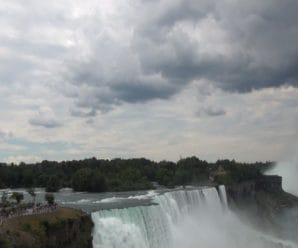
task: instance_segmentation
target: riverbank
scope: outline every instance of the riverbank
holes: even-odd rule
[[[6,220],[0,228],[0,248],[7,248],[19,247],[26,248],[41,248],[45,247],[50,248],[59,248],[92,247],[92,238],[91,236],[93,225],[92,221],[89,215],[80,210],[68,208],[58,208],[56,211],[35,215],[22,216]]]

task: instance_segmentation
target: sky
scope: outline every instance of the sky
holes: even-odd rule
[[[104,158],[121,158],[144,157],[157,161],[165,159],[175,161],[181,158],[193,155],[209,161],[225,158],[243,161],[280,161],[290,153],[297,152],[298,120],[298,0],[250,0],[99,0],[54,0],[50,1],[28,0],[0,0],[0,162],[32,162],[44,160],[67,160],[91,157]]]

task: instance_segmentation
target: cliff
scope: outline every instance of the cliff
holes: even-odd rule
[[[280,227],[279,220],[279,216],[285,211],[290,208],[297,207],[298,205],[298,198],[282,190],[282,178],[279,176],[261,176],[255,179],[246,181],[239,183],[226,186],[227,196],[230,207],[235,211],[241,213],[241,216],[246,216],[249,221],[253,224],[264,229],[269,229],[275,232],[279,232]]]
[[[3,248],[58,248],[71,248],[92,247],[92,239],[91,235],[93,226],[90,216],[82,212],[83,211],[67,208],[59,208],[58,210],[52,213],[18,217],[5,221],[0,227],[0,247]]]

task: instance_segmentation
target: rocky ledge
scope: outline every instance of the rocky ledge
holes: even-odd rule
[[[229,206],[234,210],[239,212],[255,225],[263,229],[267,229],[279,233],[280,229],[279,217],[286,211],[290,209],[298,206],[298,198],[286,192],[282,188],[282,178],[279,176],[265,176],[265,175],[255,179],[246,181],[239,183],[226,186],[227,196],[229,202]]]

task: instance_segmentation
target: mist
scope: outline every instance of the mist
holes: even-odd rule
[[[230,210],[226,201],[226,193],[223,185],[219,194],[215,188],[187,191],[174,191],[155,196],[154,201],[159,205],[145,206],[140,206],[132,208],[115,209],[96,212],[92,214],[92,218],[95,225],[93,236],[93,247],[96,248],[140,248],[201,248],[240,248],[244,247],[259,248],[273,248],[278,247],[297,248],[298,246],[293,239],[280,239],[270,234],[270,230],[261,230],[255,228],[245,221],[237,214]]]
[[[212,248],[218,247],[225,248],[239,248],[243,247],[260,248],[287,247],[295,248],[298,247],[293,241],[280,239],[271,235],[267,234],[261,230],[257,230],[248,224],[243,222],[236,214],[231,211],[219,212],[210,211],[206,208],[203,212],[201,208],[200,213],[197,211],[190,214],[184,218],[184,220],[177,224],[174,229],[174,248],[179,248],[183,247],[188,248],[199,248],[197,247]]]
[[[278,175],[282,177],[282,186],[285,191],[294,195],[298,196],[298,186],[297,182],[298,174],[298,155],[293,155],[279,162],[271,169],[266,172],[266,174],[274,175]]]
[[[282,186],[283,190],[296,196],[298,196],[298,186],[297,182],[298,174],[298,154],[292,153],[291,155],[277,163],[274,167],[267,171],[266,174],[271,175],[278,175],[282,177]],[[279,217],[278,222],[281,228],[282,235],[287,238],[296,242],[298,242],[297,232],[298,220],[298,207],[289,209],[285,209]],[[293,146],[296,147],[298,146]]]

